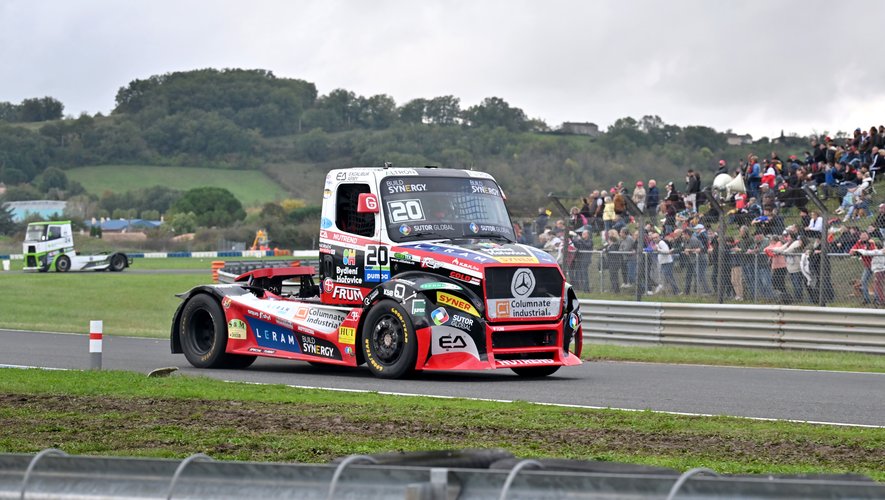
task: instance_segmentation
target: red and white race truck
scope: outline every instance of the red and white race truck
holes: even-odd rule
[[[564,366],[581,364],[582,332],[578,299],[552,256],[534,247],[517,244],[502,190],[489,173],[435,168],[399,168],[387,167],[338,169],[327,174],[323,194],[318,273],[311,267],[260,269],[240,276],[234,284],[199,286],[180,296],[184,299],[174,314],[171,333],[172,353],[183,353],[194,367],[244,368],[260,356],[351,366],[366,364],[373,375],[397,379],[418,370],[479,370],[509,368],[521,376],[547,376]]]

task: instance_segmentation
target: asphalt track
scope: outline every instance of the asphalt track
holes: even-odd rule
[[[170,355],[168,340],[104,336],[103,369],[148,372],[158,367],[177,366],[185,375],[201,375],[225,380],[404,394],[506,400],[517,400],[554,404],[762,418],[873,426],[885,426],[885,374],[832,372],[817,371],[612,362],[593,362],[561,370],[551,377],[537,380],[521,379],[508,370],[481,372],[425,372],[410,380],[383,380],[375,378],[364,368],[315,367],[303,362],[260,359],[248,370],[201,370],[191,367],[182,355]],[[0,365],[82,369],[89,368],[88,336],[80,335],[0,330]]]

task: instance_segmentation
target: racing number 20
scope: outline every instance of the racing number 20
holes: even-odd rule
[[[388,207],[391,219],[392,222],[415,221],[425,220],[420,200],[414,199],[409,200],[404,200],[392,201],[388,203]]]
[[[368,268],[374,268],[378,267],[385,268],[389,267],[389,250],[387,246],[368,245],[365,254],[365,266]]]

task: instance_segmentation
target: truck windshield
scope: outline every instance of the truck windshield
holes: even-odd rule
[[[476,178],[424,177],[386,177],[381,184],[381,195],[388,232],[391,239],[397,242],[436,239],[475,238],[501,238],[511,241],[515,240],[512,224],[505,207],[500,188],[493,180]]]
[[[28,225],[26,234],[25,241],[40,241],[44,240],[45,233],[47,226],[45,225]]]

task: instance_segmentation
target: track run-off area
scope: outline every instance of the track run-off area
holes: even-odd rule
[[[204,370],[193,368],[182,355],[171,355],[168,340],[104,335],[103,369],[147,372],[158,368],[175,366],[182,375],[205,376],[222,380],[348,391],[363,391],[403,395],[465,398],[500,401],[519,401],[591,408],[611,408],[697,415],[718,415],[856,426],[885,427],[885,373],[868,373],[621,362],[587,362],[580,366],[564,368],[552,376],[541,379],[523,379],[508,370],[460,372],[424,372],[405,380],[384,380],[373,377],[366,368],[315,367],[307,363],[259,358],[253,366],[244,370]],[[0,366],[81,369],[89,369],[88,335],[0,330]],[[593,345],[585,345],[592,353]]]

